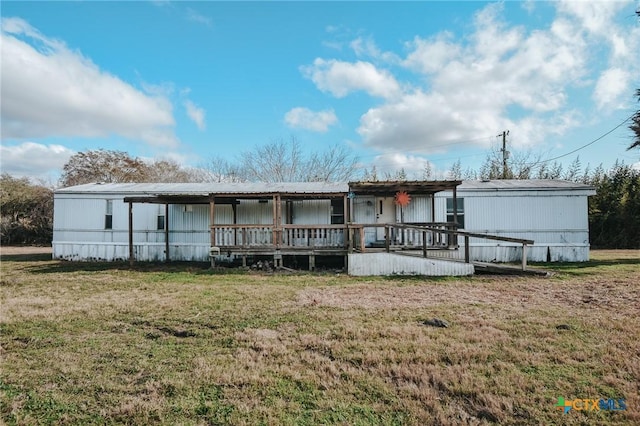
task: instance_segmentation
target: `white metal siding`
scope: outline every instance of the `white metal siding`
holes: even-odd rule
[[[375,200],[375,196],[357,196],[351,200],[353,208],[353,222],[359,224],[376,224]],[[375,228],[365,228],[365,244],[370,244],[376,240],[376,232]]]
[[[348,273],[355,276],[390,275],[414,275],[437,276],[457,276],[472,275],[474,272],[474,266],[470,264],[441,260],[420,258],[388,253],[364,253],[360,254],[348,254]]]
[[[424,195],[417,195],[412,197],[410,204],[404,208],[404,223],[412,223],[431,222],[431,197]],[[401,215],[398,211],[398,217]]]
[[[313,225],[330,224],[331,218],[331,200],[321,200],[297,200],[292,202],[293,210],[293,224]]]
[[[589,252],[587,194],[576,195],[575,191],[461,191],[457,192],[457,198],[464,198],[465,231],[489,234],[508,237],[534,240],[534,246],[528,248],[528,259],[532,261],[587,261]],[[470,242],[470,254],[473,260],[483,261],[512,262],[521,260],[522,254],[521,245],[510,243],[472,238]],[[451,191],[436,194],[436,221],[446,221],[446,198],[452,196]],[[458,242],[463,245],[463,237]]]
[[[237,206],[237,224],[258,224],[273,225],[273,200],[270,199],[266,202],[261,202],[258,200],[241,200]]]

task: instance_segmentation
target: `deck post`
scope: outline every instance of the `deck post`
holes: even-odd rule
[[[216,246],[215,229],[214,224],[215,226],[215,210],[214,212],[215,206],[215,196],[212,194],[210,194],[210,200],[209,198],[210,204],[210,210],[209,214],[210,226],[210,247],[212,247]]]
[[[165,262],[170,262],[169,243],[169,207],[168,203],[165,203]]]
[[[387,253],[391,252],[390,251],[390,229],[388,225],[386,225],[384,226],[385,236],[385,248]]]
[[[351,220],[351,216],[349,208],[349,199],[346,193],[343,198],[344,212],[344,222],[345,226],[344,233],[344,247],[349,249],[350,245],[350,234],[347,227]]]
[[[233,224],[236,225],[237,223],[237,210],[236,199],[233,199],[231,204],[232,208],[233,220]],[[238,230],[234,226],[233,235],[233,245],[238,245],[237,240],[238,234]]]
[[[435,194],[431,194],[431,222],[436,222],[436,218],[435,201]]]
[[[315,269],[315,256],[316,255],[313,254],[309,255],[309,269],[310,271],[314,271]]]
[[[427,233],[426,231],[422,231],[422,243],[423,257],[427,258]]]
[[[464,236],[465,246],[465,263],[470,263],[470,247],[469,245],[470,239],[468,235],[466,235]]]
[[[360,243],[360,248],[362,253],[366,252],[365,251],[365,247],[364,232],[364,227],[360,227],[359,229]]]
[[[455,186],[454,186],[452,191],[453,193],[453,221],[455,224],[454,230],[457,230],[458,224],[458,217],[457,215],[458,211],[457,194],[457,190]],[[452,241],[454,246],[458,246],[458,234],[453,234],[450,243],[449,247],[450,246],[451,248],[451,243]]]
[[[523,243],[522,248],[523,246],[522,253],[522,270],[525,271],[527,267],[527,244]]]
[[[128,231],[129,253],[129,263],[132,268],[134,263],[134,259],[133,236],[133,212],[132,208],[133,204],[131,200],[128,203]]]

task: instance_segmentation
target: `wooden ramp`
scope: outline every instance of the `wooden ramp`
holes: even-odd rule
[[[551,272],[544,270],[529,267],[524,270],[518,265],[499,263],[495,263],[475,261],[469,263],[473,265],[475,274],[511,275],[530,276],[548,276],[552,274]],[[455,263],[469,265],[463,261],[465,260],[454,257],[455,251],[448,251],[453,257],[430,257],[429,254],[435,254],[435,251],[428,251],[426,259],[444,261],[451,263]],[[424,259],[422,251],[412,250],[393,251],[395,255]]]
[[[474,261],[475,273],[478,274],[487,274],[510,275],[539,276],[550,276],[551,272],[539,269],[533,269],[530,267],[524,270],[521,267],[507,264],[498,264]]]

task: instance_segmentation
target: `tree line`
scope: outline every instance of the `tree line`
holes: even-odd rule
[[[546,169],[552,172],[548,175],[534,175],[537,177],[568,180],[594,186],[597,194],[588,198],[590,241],[593,248],[640,248],[640,171],[618,161],[610,170],[605,170],[601,165],[592,170],[588,166],[584,169],[579,167],[580,163],[578,157],[567,170],[562,170],[561,166],[552,166]],[[1,211],[0,230],[1,244],[47,244],[51,243],[53,224],[53,189],[40,184],[34,184],[25,178],[16,178],[4,173],[0,179],[0,197]],[[103,182],[149,182],[149,175],[143,174],[141,170],[124,167],[100,175]],[[169,177],[155,182],[211,182],[217,180],[199,180],[200,175],[189,170],[181,170],[178,165],[172,165],[164,171],[154,171],[154,176]],[[82,173],[69,174],[69,179],[89,178],[88,170],[84,169]],[[231,176],[225,180],[239,181],[239,175]],[[155,166],[163,166],[165,162],[155,162]],[[223,175],[215,175],[212,179],[222,179]],[[532,176],[522,177],[520,173],[517,178],[527,179]],[[83,160],[92,155],[81,155]],[[116,153],[119,157],[125,153]]]

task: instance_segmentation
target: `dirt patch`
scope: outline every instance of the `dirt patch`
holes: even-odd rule
[[[0,255],[21,255],[44,254],[52,254],[52,247],[48,246],[0,246]]]
[[[315,305],[342,308],[387,309],[428,307],[445,304],[466,305],[477,304],[507,306],[523,308],[543,308],[548,306],[611,309],[633,306],[640,310],[640,290],[628,286],[629,281],[617,280],[589,280],[559,283],[541,278],[534,279],[493,277],[491,282],[454,283],[443,285],[430,283],[422,285],[395,287],[375,287],[363,285],[338,288],[315,288],[302,290],[298,294],[297,301],[300,305],[309,306]],[[640,272],[636,278],[640,281]]]

